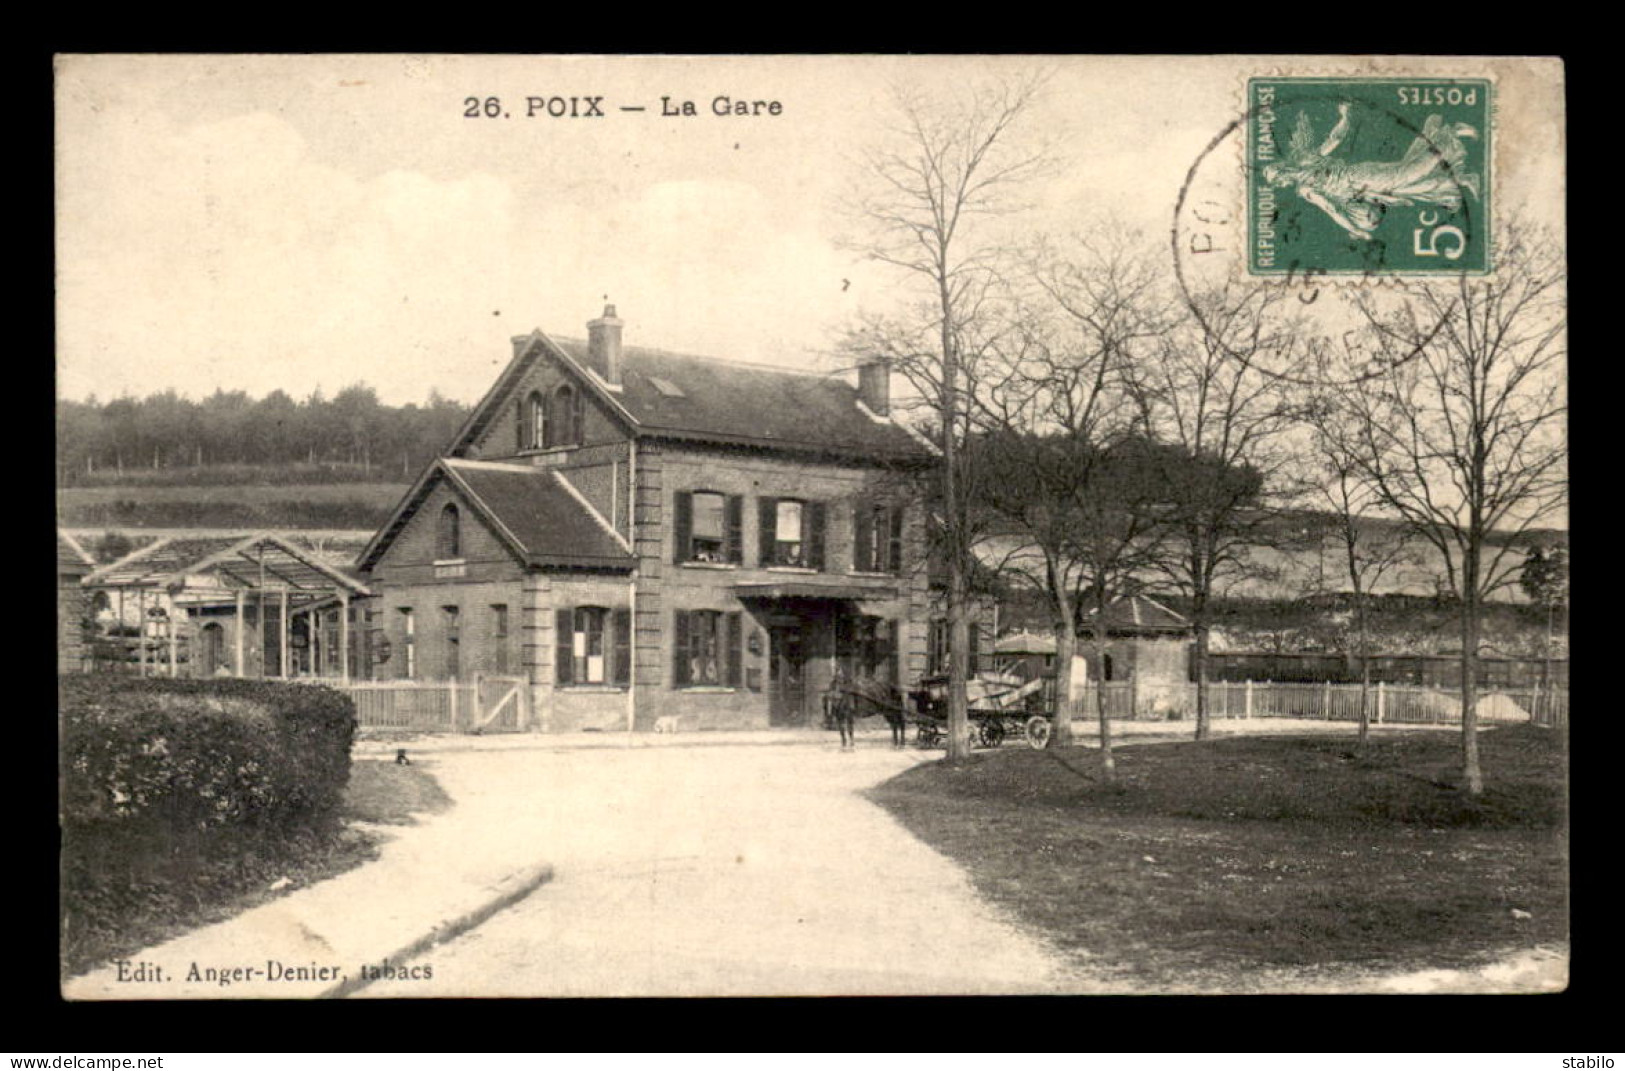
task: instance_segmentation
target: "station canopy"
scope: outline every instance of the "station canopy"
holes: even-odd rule
[[[87,575],[81,583],[85,588],[158,590],[204,597],[209,594],[266,593],[328,597],[369,595],[367,587],[276,533],[260,532],[248,536],[165,537]]]

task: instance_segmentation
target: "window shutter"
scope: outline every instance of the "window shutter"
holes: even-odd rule
[[[567,685],[573,683],[573,646],[574,618],[573,611],[569,609],[558,609],[556,613],[555,658],[555,685]]]
[[[901,622],[897,619],[892,619],[887,622],[886,639],[886,661],[890,671],[889,684],[900,687],[903,679],[902,672],[900,635],[901,635]]]
[[[807,543],[807,560],[810,567],[816,570],[823,570],[825,566],[825,507],[823,502],[810,502],[806,504],[804,521],[809,527],[810,531],[806,533]]]
[[[689,560],[692,528],[692,493],[687,491],[678,491],[675,496],[672,527],[674,534],[674,562],[681,563]]]
[[[573,391],[570,416],[571,426],[571,437],[565,441],[569,444],[579,444],[584,442],[584,424],[585,408],[584,401],[585,397],[583,391]]]
[[[761,497],[759,501],[759,566],[766,567],[774,564],[776,531],[776,512],[777,498]]]
[[[742,680],[742,660],[741,651],[742,629],[742,617],[740,612],[734,611],[727,614],[726,642],[727,646],[726,658],[727,662],[726,682],[729,687],[739,688]]]
[[[619,608],[612,611],[613,641],[614,646],[613,665],[613,683],[620,685],[630,684],[631,676],[630,610],[626,608]]]
[[[516,449],[522,451],[529,445],[526,424],[527,401],[522,397],[516,404]]]
[[[873,515],[870,503],[858,500],[854,507],[854,551],[853,566],[855,571],[864,572],[873,571],[875,567],[872,558],[871,550],[873,542]]]
[[[725,500],[726,552],[726,560],[731,563],[742,564],[742,497],[737,495],[728,495]]]
[[[901,574],[903,570],[903,510],[901,506],[894,506],[889,510],[890,522],[890,529],[886,570],[894,574]]]
[[[973,620],[968,623],[968,660],[967,675],[972,677],[976,674],[979,663],[979,656],[981,633],[979,623]]]
[[[674,671],[674,684],[679,687],[690,683],[689,633],[690,629],[689,612],[682,610],[676,610],[674,620],[674,638],[673,649]]]

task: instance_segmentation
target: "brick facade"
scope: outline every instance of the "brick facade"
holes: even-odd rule
[[[478,500],[448,475],[410,497],[362,564],[375,591],[375,623],[389,639],[390,659],[374,675],[397,679],[407,672],[405,646],[418,679],[500,674],[528,678],[537,731],[651,729],[664,717],[686,730],[820,724],[820,698],[837,672],[905,688],[925,671],[930,595],[923,558],[924,516],[893,467],[855,455],[848,444],[745,445],[642,429],[599,379],[559,356],[525,363],[521,352],[451,453],[525,478],[523,465],[561,475],[574,501],[627,549],[623,566],[603,559],[570,565],[568,546],[517,546],[498,509]],[[562,385],[581,395],[570,431],[580,441],[537,447],[526,406],[556,397]],[[710,507],[725,500],[728,529],[711,560],[691,561],[694,534],[717,518]],[[441,518],[449,504],[461,522],[460,561],[447,564]],[[800,542],[779,541],[800,519]],[[855,547],[860,530],[869,541],[866,552]]]

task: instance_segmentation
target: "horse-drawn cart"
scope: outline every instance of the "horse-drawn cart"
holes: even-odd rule
[[[1036,750],[1046,747],[1053,734],[1053,711],[1048,678],[1039,676],[1026,681],[1012,675],[989,675],[972,678],[966,681],[968,712],[974,739],[985,747],[997,747],[1006,739],[1023,739]],[[922,678],[919,687],[908,693],[915,709],[911,719],[916,726],[916,741],[923,746],[935,746],[946,738],[948,677]]]

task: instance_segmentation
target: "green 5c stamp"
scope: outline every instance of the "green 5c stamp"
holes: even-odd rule
[[[1246,129],[1249,272],[1254,275],[1408,275],[1483,273],[1491,271],[1491,83],[1486,79],[1272,77],[1251,79]]]

